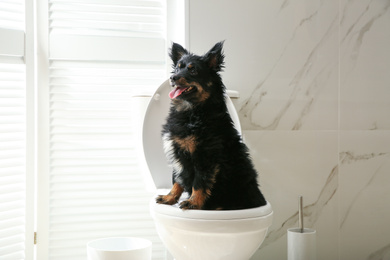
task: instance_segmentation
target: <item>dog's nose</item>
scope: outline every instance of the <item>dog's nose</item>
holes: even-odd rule
[[[173,75],[169,78],[173,81],[175,81],[179,79],[180,78],[176,75]]]

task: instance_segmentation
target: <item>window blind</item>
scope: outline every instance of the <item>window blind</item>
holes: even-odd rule
[[[135,1],[121,0],[82,0],[78,1],[56,0],[50,0],[50,59],[95,60],[136,61],[161,63],[165,61],[166,15],[164,1],[148,0]]]
[[[26,254],[26,208],[26,120],[25,116],[26,102],[26,67],[23,63],[24,53],[24,28],[25,24],[24,11],[24,0],[1,0],[0,3],[0,259],[24,259]]]
[[[25,151],[25,136],[26,132],[25,125],[25,68],[24,64],[8,64],[0,63],[0,259],[24,259],[25,255],[25,231],[26,201],[25,194],[26,190]]]
[[[12,29],[17,30],[24,31],[25,25],[25,9],[24,0],[1,0],[0,3],[1,3],[0,12],[0,27],[4,29]]]
[[[154,224],[150,216],[148,204],[153,194],[146,191],[139,165],[139,151],[136,145],[133,117],[136,112],[132,108],[132,96],[142,91],[155,89],[166,79],[166,23],[165,1],[93,0],[50,0],[49,5],[49,117],[49,189],[48,260],[86,259],[86,243],[93,239],[117,236],[133,236],[147,238],[153,242],[153,259],[165,259],[165,250],[155,230]]]

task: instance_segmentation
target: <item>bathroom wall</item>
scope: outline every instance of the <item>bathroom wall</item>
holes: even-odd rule
[[[297,213],[298,195],[304,195],[305,213],[305,225],[317,230],[318,260],[338,259],[342,260],[379,259],[390,259],[390,127],[390,0],[269,0],[265,1],[235,0],[189,0],[189,48],[196,53],[205,53],[216,41],[225,40],[226,68],[223,76],[226,88],[240,91],[240,98],[237,102],[245,139],[260,175],[259,179],[264,193],[274,208],[274,222],[264,243],[252,259],[287,259],[287,245],[286,230],[297,225]]]

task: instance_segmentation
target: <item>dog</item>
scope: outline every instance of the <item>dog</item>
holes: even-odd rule
[[[193,209],[206,210],[232,210],[252,208],[262,206],[267,203],[259,188],[257,180],[258,175],[251,160],[248,150],[234,126],[225,102],[225,87],[222,81],[220,74],[224,67],[223,41],[214,45],[207,53],[202,56],[195,55],[176,43],[172,44],[169,55],[173,63],[173,70],[170,80],[172,90],[169,94],[171,101],[170,111],[162,130],[162,135],[165,153],[173,169],[173,186],[168,195],[159,195],[156,199],[156,203],[172,205],[177,203],[183,192],[187,192],[190,196],[178,205],[183,210]]]

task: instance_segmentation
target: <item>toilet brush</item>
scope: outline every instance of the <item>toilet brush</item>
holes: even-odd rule
[[[298,228],[292,228],[288,229],[288,234],[287,238],[288,246],[288,260],[316,260],[316,232],[314,229],[304,228],[303,199],[300,195],[298,206]]]
[[[299,196],[298,210],[298,214],[299,228],[301,233],[305,232],[304,231],[303,218],[303,196]]]

